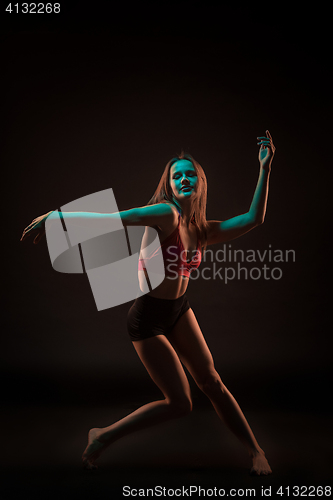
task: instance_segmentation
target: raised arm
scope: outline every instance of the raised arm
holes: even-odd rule
[[[120,216],[123,226],[147,226],[158,227],[163,230],[166,227],[172,225],[177,215],[176,210],[171,204],[165,203],[159,203],[157,204],[134,208],[120,212],[110,213],[82,212],[61,212],[53,211],[34,219],[31,224],[24,229],[21,239],[21,242],[31,234],[37,231],[37,235],[35,236],[34,243],[38,243],[45,233],[45,221],[48,217],[50,220],[60,217],[72,224],[88,228],[92,226],[107,224],[109,229],[111,220],[118,221]]]
[[[258,180],[254,195],[248,212],[224,221],[208,221],[207,242],[208,245],[228,241],[237,238],[246,233],[255,227],[263,223],[265,217],[268,193],[269,180],[271,165],[275,151],[275,147],[271,135],[267,129],[265,137],[258,137],[259,140],[258,145],[260,145],[259,154],[260,171]]]

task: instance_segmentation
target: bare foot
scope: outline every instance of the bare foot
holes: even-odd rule
[[[93,463],[107,447],[109,443],[103,442],[98,440],[98,438],[101,434],[101,429],[97,428],[92,428],[88,434],[88,443],[86,448],[83,453],[82,457],[82,461],[84,468],[90,470],[99,468]]]
[[[250,472],[251,475],[267,475],[272,473],[272,471],[265,456],[265,454],[261,449],[261,452],[256,454],[252,457],[252,465],[253,465]]]

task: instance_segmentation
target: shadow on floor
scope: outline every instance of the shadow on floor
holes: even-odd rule
[[[232,496],[238,498],[251,496],[277,498],[284,498],[277,493],[282,485],[286,497],[288,487],[328,486],[331,480],[330,457],[332,446],[330,426],[331,416],[317,416],[292,413],[266,412],[246,412],[246,416],[273,469],[273,475],[266,477],[253,477],[249,475],[250,462],[243,448],[232,434],[221,424],[214,411],[200,408],[183,419],[171,421],[126,437],[115,443],[99,459],[99,469],[95,471],[84,471],[80,465],[80,458],[86,443],[86,434],[90,427],[108,425],[132,411],[123,407],[111,408],[29,408],[7,409],[3,414],[4,441],[5,445],[2,460],[1,498],[5,500],[13,498],[22,500],[52,498],[58,499],[108,498],[117,500],[127,498],[194,498]]]

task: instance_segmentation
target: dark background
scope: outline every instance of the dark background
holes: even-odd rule
[[[186,292],[214,357],[217,370],[248,416],[253,414],[256,435],[261,433],[281,471],[284,453],[291,455],[287,485],[293,485],[299,476],[304,481],[312,466],[327,479],[323,465],[329,449],[325,425],[330,415],[330,298],[328,284],[330,246],[331,122],[331,78],[328,13],[317,13],[313,6],[290,6],[286,11],[268,4],[239,6],[182,2],[164,5],[141,3],[117,6],[101,1],[92,3],[79,1],[61,7],[61,14],[27,15],[1,12],[2,102],[3,251],[3,289],[2,392],[3,414],[10,437],[5,462],[12,471],[29,459],[31,468],[45,463],[66,464],[64,448],[55,449],[53,435],[72,435],[73,461],[79,460],[88,428],[107,425],[160,395],[136,355],[126,332],[126,315],[131,303],[98,312],[86,276],[59,274],[52,269],[45,240],[36,247],[31,240],[18,242],[23,230],[33,218],[83,196],[112,187],[120,210],[145,205],[153,194],[166,162],[183,148],[202,164],[208,179],[207,219],[227,219],[249,209],[259,171],[257,137],[269,129],[277,149],[272,168],[267,215],[263,225],[230,244],[232,249],[295,250],[296,261],[266,265],[283,269],[281,280],[194,280]],[[149,483],[149,469],[164,456],[166,470],[177,462],[181,471],[191,464],[191,453],[180,454],[176,441],[167,461],[164,448],[154,449],[156,430],[145,433],[146,467],[139,480]],[[105,458],[105,467],[111,464],[136,479],[127,454],[117,443],[120,459]],[[211,478],[216,479],[224,462],[231,478],[234,472],[226,456],[210,463],[202,450]],[[190,380],[197,414],[208,411],[209,405]],[[142,459],[142,445],[136,436],[127,439],[127,450],[134,446]],[[198,424],[213,447],[215,436],[190,416],[195,429]],[[42,493],[53,483],[53,475],[44,474]],[[181,436],[187,424],[184,419],[175,424]],[[308,456],[307,466],[298,466],[300,456]],[[312,457],[315,442],[322,462]],[[26,489],[24,473],[16,484]],[[189,450],[192,437],[182,444]],[[45,442],[44,453],[36,443]],[[309,446],[309,425],[313,442]]]

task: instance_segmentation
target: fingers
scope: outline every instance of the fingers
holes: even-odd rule
[[[41,240],[45,233],[45,231],[40,231],[37,235],[34,240],[34,244],[38,244],[40,240]]]
[[[22,241],[28,237],[31,233],[31,231],[38,230],[39,233],[41,228],[41,223],[42,217],[38,217],[34,219],[24,230],[21,238],[20,241]],[[34,243],[38,243],[39,239],[38,240],[37,237],[39,235],[37,235],[34,241]]]
[[[25,240],[29,237],[31,233],[29,232],[25,233],[24,233],[21,238],[20,241],[24,241]]]
[[[29,237],[32,233],[32,231],[37,230],[33,227],[29,229],[27,229],[31,226],[27,226],[29,227],[25,228],[22,234],[20,241],[23,241]],[[35,238],[35,241],[38,236],[39,234],[39,231],[37,235]]]
[[[41,235],[39,232],[34,239],[33,243],[36,244],[38,244],[39,240],[40,242]]]
[[[265,149],[267,147],[268,147],[274,152],[276,148],[275,147],[273,143],[272,137],[268,130],[266,130],[266,135],[268,136],[261,136],[256,138],[260,141],[256,144],[259,145],[260,145],[262,149]]]
[[[257,137],[257,139],[259,139],[273,142],[272,137],[269,131],[267,129],[266,132],[266,136]]]
[[[27,228],[25,228],[22,234],[20,241],[22,241],[27,238],[30,234],[30,230],[28,230],[29,225]]]
[[[26,233],[34,228],[35,224],[34,225],[34,221],[31,223],[25,228],[23,233]]]
[[[267,137],[257,137],[257,139],[263,141],[261,142],[265,142],[272,143],[272,139],[271,139]]]
[[[20,241],[22,241],[28,237],[29,235],[23,233],[21,237]]]
[[[257,145],[260,145],[263,150],[266,147],[272,147],[272,143],[268,140],[263,140],[259,142],[258,141]]]

